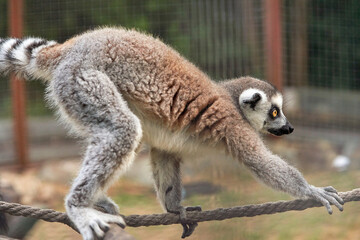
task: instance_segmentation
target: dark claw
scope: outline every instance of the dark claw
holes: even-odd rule
[[[194,222],[196,223],[185,224],[187,223],[182,223],[183,229],[183,233],[181,238],[185,238],[189,236],[193,233],[195,229],[198,225],[198,223]]]
[[[187,233],[186,236],[187,237],[191,235],[194,231],[195,229],[198,225],[198,223],[194,222],[196,223],[193,223],[189,224],[189,228]]]
[[[324,190],[330,192],[336,193],[337,194],[338,193],[336,189],[331,186],[327,186],[329,187],[324,187]]]
[[[117,225],[121,227],[123,229],[125,229],[125,225],[121,224],[122,223],[117,223]]]
[[[201,206],[195,206],[191,207],[186,207],[185,210],[188,211],[197,211],[201,212],[202,210]]]
[[[106,226],[105,227],[101,227],[101,228],[104,232],[108,232],[110,228]]]
[[[185,238],[190,236],[198,225],[198,223],[196,222],[192,223],[181,223],[183,227],[183,232],[181,238]],[[193,207],[185,207],[184,210],[189,211],[202,211],[202,208],[199,206],[195,206]],[[182,222],[186,220],[186,215],[185,213],[185,217],[182,218],[181,215],[183,215],[184,214],[180,214],[180,216]]]
[[[184,223],[182,223],[183,228],[183,232],[181,238],[184,238],[188,236],[187,234],[189,230],[188,225]]]

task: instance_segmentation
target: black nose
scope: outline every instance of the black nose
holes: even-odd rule
[[[294,131],[294,127],[290,124],[291,123],[287,121],[286,124],[287,125],[284,125],[281,129],[282,134],[289,134],[293,132]]]
[[[289,128],[289,133],[292,133],[294,130],[294,128],[290,123]]]
[[[285,126],[283,128],[285,134],[289,134],[293,132],[294,130],[294,128],[289,121],[287,121]]]
[[[293,132],[294,131],[294,127],[287,121],[285,125],[284,125],[280,128],[274,128],[268,129],[268,132],[277,136],[280,136],[285,134],[289,134]]]

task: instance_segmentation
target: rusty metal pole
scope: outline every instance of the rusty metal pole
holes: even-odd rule
[[[265,25],[265,43],[266,65],[266,74],[267,80],[276,86],[279,90],[283,90],[283,77],[282,52],[282,44],[281,21],[281,0],[264,0],[265,10],[264,27]]]
[[[15,151],[16,159],[21,169],[23,169],[27,166],[29,162],[27,134],[26,112],[25,97],[25,82],[12,75],[11,78],[11,83],[12,101],[14,124],[14,129]],[[20,38],[23,36],[23,0],[8,0],[9,14],[9,23],[10,35],[11,37]]]

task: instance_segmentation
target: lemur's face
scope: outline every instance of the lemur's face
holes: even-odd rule
[[[263,91],[254,88],[250,88],[242,92],[239,98],[240,107],[243,113],[247,119],[250,123],[257,131],[265,133],[270,133],[279,136],[292,133],[294,129],[283,113],[282,109],[283,101],[282,95],[278,93],[268,98]]]

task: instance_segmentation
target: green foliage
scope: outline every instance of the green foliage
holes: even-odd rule
[[[46,1],[28,0],[26,3],[26,35],[41,36],[48,39],[55,39],[61,42],[83,31],[101,26],[121,26],[129,28],[134,28],[143,31],[153,33],[168,41],[182,35],[180,27],[177,23],[182,22],[178,19],[181,18],[179,4],[169,4],[169,1],[163,0],[136,0],[138,1],[124,0],[120,1],[116,0],[107,0],[106,2],[97,0],[59,1]]]
[[[333,88],[350,89],[360,89],[360,21],[360,2],[356,0],[341,1],[335,0],[326,1],[322,0],[313,0],[309,2],[308,20],[309,54],[309,85]]]
[[[188,34],[184,33],[180,24],[185,16],[181,12],[181,4],[172,4],[165,0],[139,0],[135,1],[129,0],[107,0],[106,2],[97,0],[83,0],[73,1],[69,0],[63,1],[58,0],[52,1],[25,0],[24,16],[25,20],[24,33],[25,36],[34,36],[54,40],[61,42],[81,32],[101,26],[121,26],[151,33],[161,38],[166,42],[173,46],[185,55],[188,55],[189,38]],[[51,112],[45,105],[43,98],[44,86],[39,82],[27,82],[27,98],[28,114],[33,115],[46,115]],[[1,78],[0,85],[4,92],[0,92],[0,116],[9,116],[11,107],[9,96],[8,78]],[[0,16],[2,16],[2,21],[0,21],[0,37],[8,36],[7,27],[7,0],[0,0]]]

